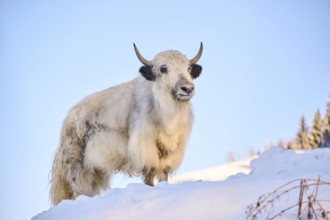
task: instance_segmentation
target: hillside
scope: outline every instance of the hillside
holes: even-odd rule
[[[150,187],[143,184],[130,184],[124,189],[112,189],[100,196],[96,196],[92,198],[85,196],[78,197],[76,201],[63,201],[58,205],[33,217],[32,220],[75,219],[79,220],[116,219],[237,219],[246,219],[246,212],[248,206],[257,213],[257,219],[268,219],[290,206],[294,207],[282,213],[281,217],[275,219],[296,219],[298,211],[298,206],[294,206],[298,201],[301,183],[304,189],[301,199],[301,211],[303,219],[307,219],[308,210],[306,201],[308,195],[315,198],[310,205],[314,208],[313,215],[327,215],[330,219],[330,184],[330,149],[320,149],[298,153],[274,147],[261,154],[257,159],[252,160],[249,167],[247,161],[233,163],[202,171],[197,171],[171,179],[170,183],[161,182],[154,187]],[[308,179],[304,181],[297,180],[266,197],[261,195],[272,192],[277,188],[290,181],[303,178]],[[239,170],[243,171],[224,179],[223,174],[229,170],[234,173]],[[258,208],[267,206],[258,213]],[[255,204],[259,201],[258,207],[249,205]],[[320,176],[321,181],[317,181]]]

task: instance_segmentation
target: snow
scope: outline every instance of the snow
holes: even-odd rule
[[[250,166],[249,166],[251,159],[247,159],[247,160],[238,161],[229,163],[227,164],[212,168],[196,171],[191,172],[178,176],[171,177],[169,180],[170,183],[177,183],[187,181],[200,180],[207,181],[211,181],[224,180],[230,176],[235,174],[240,173],[248,174],[250,171]]]
[[[260,196],[273,191],[282,185],[295,179],[306,178],[316,179],[320,177],[322,181],[330,182],[330,149],[320,149],[297,153],[290,150],[284,150],[277,147],[272,147],[257,158],[251,161],[249,166],[248,160],[228,164],[206,170],[192,172],[178,177],[173,177],[168,183],[162,182],[153,187],[138,183],[129,184],[125,189],[113,188],[102,195],[93,197],[81,196],[74,201],[66,200],[31,219],[35,220],[76,219],[82,220],[121,219],[228,219],[246,219],[247,207],[265,197]],[[267,209],[257,215],[258,219],[267,219],[284,209],[297,203],[300,187],[290,191],[292,187],[301,185],[299,180],[279,190],[284,194],[280,197],[275,195],[269,199],[273,200]],[[314,193],[318,200],[330,200],[330,185],[326,184],[315,190],[315,185],[309,187],[307,195]],[[298,207],[295,207],[283,213],[279,219],[296,219]],[[322,207],[330,212],[330,202],[322,202]],[[303,219],[307,219],[307,210],[303,206]]]

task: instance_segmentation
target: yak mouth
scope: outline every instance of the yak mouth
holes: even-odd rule
[[[193,96],[193,94],[186,94],[180,93],[176,93],[175,96],[176,100],[181,101],[189,101]]]
[[[193,97],[195,92],[193,84],[185,84],[183,85],[177,86],[176,85],[174,89],[173,87],[172,93],[174,97],[177,101],[188,101]]]
[[[174,85],[172,89],[172,93],[174,97],[177,101],[184,101],[182,102],[189,101],[194,95],[195,91],[194,84],[186,79],[185,77],[181,76],[179,81]]]

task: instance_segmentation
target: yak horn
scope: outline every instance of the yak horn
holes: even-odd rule
[[[194,64],[197,63],[201,56],[203,51],[203,44],[201,41],[200,48],[197,55],[192,59],[190,60],[190,64]]]
[[[152,62],[146,59],[141,55],[136,46],[135,43],[133,43],[135,52],[137,56],[141,63],[147,66],[152,66]]]

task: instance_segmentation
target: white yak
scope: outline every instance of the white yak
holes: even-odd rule
[[[198,54],[192,59],[188,59],[180,52],[171,50],[162,52],[156,55],[153,60],[144,59],[134,44],[135,53],[143,65],[139,70],[140,75],[130,81],[90,95],[71,108],[63,123],[59,145],[53,163],[51,174],[51,186],[50,193],[52,204],[57,204],[64,199],[74,199],[80,195],[93,196],[108,188],[110,177],[119,171],[129,175],[142,175],[145,184],[153,186],[155,177],[160,181],[167,181],[168,175],[178,168],[183,158],[186,143],[191,131],[193,116],[189,100],[193,97],[195,91],[193,80],[200,75],[202,67],[196,63],[202,55],[203,47],[202,42]]]

